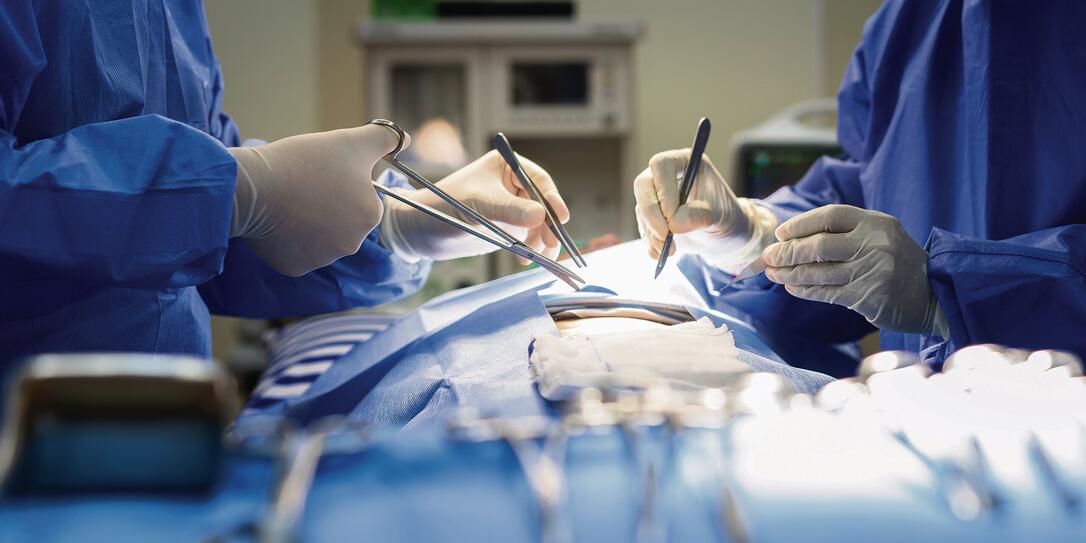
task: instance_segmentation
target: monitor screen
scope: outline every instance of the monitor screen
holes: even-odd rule
[[[793,184],[801,179],[813,163],[822,156],[841,154],[840,147],[824,145],[749,145],[743,148],[741,155],[741,171],[744,177],[743,188],[746,197],[765,198],[781,187]]]
[[[589,98],[588,78],[589,66],[587,62],[514,62],[512,66],[513,104],[517,106],[547,105],[587,105]]]

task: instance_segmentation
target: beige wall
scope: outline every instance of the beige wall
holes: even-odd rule
[[[709,148],[711,157],[725,157],[732,133],[754,125],[786,105],[815,95],[833,95],[866,17],[881,3],[875,0],[579,0],[579,17],[586,20],[639,20],[645,24],[646,34],[638,49],[636,118],[639,124],[635,160],[641,165],[656,151],[689,143],[695,119],[706,114],[714,120],[714,135]],[[244,137],[274,139],[295,133],[354,125],[366,121],[362,117],[362,60],[352,36],[354,23],[367,15],[369,0],[205,0],[214,45],[227,79],[224,107],[237,121]],[[819,19],[826,25],[821,46],[816,30]],[[818,62],[820,47],[827,53],[825,63]],[[821,17],[816,16],[818,4],[823,6]]]
[[[636,19],[645,23],[646,33],[636,52],[636,119],[639,125],[634,144],[634,172],[642,169],[654,152],[690,145],[696,120],[704,115],[713,120],[713,134],[707,151],[722,171],[730,171],[729,143],[735,132],[752,127],[784,107],[805,98],[834,95],[852,51],[860,39],[863,22],[882,2],[877,0],[579,0],[580,17],[587,20]]]
[[[223,69],[225,83],[224,110],[234,118],[241,131],[242,137],[274,140],[293,134],[318,130],[319,85],[318,80],[319,41],[317,0],[205,0],[205,9],[212,35],[213,47]]]
[[[636,164],[641,165],[656,151],[688,144],[695,120],[705,114],[714,120],[714,135],[708,150],[724,168],[731,134],[754,125],[790,103],[816,95],[833,95],[865,20],[881,2],[873,0],[579,0],[580,18],[587,20],[642,20],[647,32],[637,51],[636,116],[640,130],[634,144]],[[348,126],[362,122],[362,59],[352,40],[353,25],[369,11],[367,0],[207,0],[205,4],[216,50],[226,76],[225,108],[241,126],[243,137],[274,139],[295,133]],[[826,60],[820,63],[819,50],[825,50]],[[816,23],[825,25],[821,36]]]
[[[783,106],[814,95],[814,38],[811,2],[784,0],[688,0],[670,1],[648,0],[582,0],[579,4],[582,17],[589,20],[626,19],[634,17],[645,23],[646,34],[637,49],[635,82],[637,131],[634,144],[635,171],[641,170],[655,151],[690,146],[697,119],[705,115],[713,121],[713,133],[707,151],[720,168],[726,168],[730,137],[734,132],[753,126]]]
[[[824,5],[823,18],[824,25],[826,58],[825,65],[825,88],[823,92],[827,95],[835,95],[845,70],[854,50],[860,39],[863,26],[867,18],[881,6],[883,0],[822,0]]]
[[[359,125],[370,120],[363,118],[363,87],[362,54],[354,39],[354,26],[360,20],[368,16],[369,0],[319,0],[318,19],[322,30],[319,37],[319,80],[321,95],[321,103],[318,108],[320,129],[325,130]]]

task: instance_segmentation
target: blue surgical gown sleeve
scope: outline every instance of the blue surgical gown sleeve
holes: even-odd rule
[[[846,74],[839,95],[839,137],[845,152],[841,157],[824,157],[818,160],[796,184],[782,188],[760,203],[770,208],[782,223],[800,213],[828,204],[846,204],[864,208],[865,204],[860,179],[862,162],[851,157],[863,156],[865,143],[863,129],[867,124],[868,104],[862,69],[862,51],[858,49]],[[784,288],[762,278],[738,284],[738,289],[723,293],[723,303],[748,315],[778,351],[810,341],[833,345],[855,342],[875,329],[862,316],[844,307],[801,299],[790,295]],[[794,353],[780,353],[790,364],[815,369],[835,375],[850,375],[854,370],[855,360],[828,361],[832,356],[822,355],[816,364],[803,360],[810,348],[806,346]]]
[[[432,263],[427,259],[409,262],[397,256],[379,243],[379,226],[367,237],[358,253],[338,260],[330,265],[296,278],[281,275],[266,265],[240,240],[231,241],[222,274],[199,287],[200,293],[213,313],[250,318],[284,318],[340,311],[361,306],[373,306],[396,300],[416,292],[426,280]],[[406,177],[387,170],[377,181],[388,186],[408,187]]]
[[[360,306],[373,306],[396,300],[416,292],[424,283],[430,268],[429,261],[405,262],[379,244],[379,227],[367,237],[358,253],[297,278],[283,276],[263,263],[242,240],[235,239],[230,242],[221,274],[200,286],[199,291],[212,313],[251,318],[284,318],[340,311]],[[210,133],[228,147],[242,145],[237,126],[222,109],[223,80],[221,67],[215,64],[209,127]],[[406,179],[387,171],[382,180],[386,185],[407,186]]]
[[[948,320],[950,336],[945,342],[929,341],[928,347],[935,360],[941,361],[954,350],[970,344],[995,343],[1030,349],[1052,348],[1069,350],[1086,357],[1086,335],[1082,332],[1086,319],[1086,226],[1076,224],[1034,232],[999,241],[974,238],[935,228],[928,242],[930,284]]]
[[[85,125],[46,139],[24,142],[12,135],[28,96],[46,61],[31,7],[17,2],[6,7],[0,15],[0,107],[0,284],[5,292],[3,306],[47,312],[89,288],[112,286],[164,289],[200,284],[219,273],[226,253],[237,164],[218,140],[201,131],[158,115],[145,115]],[[24,295],[19,283],[56,283],[44,299],[38,290]],[[35,296],[35,300],[21,300],[21,296]]]

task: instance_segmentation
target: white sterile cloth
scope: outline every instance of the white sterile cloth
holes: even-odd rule
[[[731,333],[724,324],[718,328],[707,318],[654,330],[567,337],[542,336],[535,338],[529,365],[542,395],[549,399],[561,399],[574,390],[582,387],[622,388],[664,384],[677,389],[693,389],[724,386],[733,381],[737,374],[750,371],[749,365],[741,361]]]

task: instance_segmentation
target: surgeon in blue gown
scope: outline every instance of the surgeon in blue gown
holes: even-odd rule
[[[677,250],[698,254],[706,271],[716,275],[707,291],[722,287],[743,265],[761,255],[769,266],[766,275],[717,294],[716,304],[739,311],[780,343],[815,340],[830,344],[856,340],[877,326],[883,348],[916,351],[936,367],[954,350],[969,344],[996,343],[1015,347],[1067,349],[1086,357],[1086,92],[1086,3],[1072,0],[1038,2],[952,0],[912,2],[888,1],[868,22],[839,89],[838,137],[845,154],[818,160],[801,180],[760,202],[735,197],[710,161],[705,161],[692,199],[678,207],[675,178],[689,158],[689,149],[660,153],[635,182],[639,226],[653,256],[657,255],[668,228],[677,233]],[[850,373],[852,366],[825,358],[803,362],[809,367],[839,375]]]
[[[373,187],[372,168],[399,140],[389,128],[373,125],[293,137],[258,146],[242,147],[237,127],[220,109],[224,81],[212,49],[200,0],[105,0],[92,2],[5,0],[0,7],[0,373],[10,361],[39,352],[124,351],[210,355],[209,313],[275,319],[385,303],[415,291],[426,278],[432,260],[485,253],[493,248],[425,217],[399,202],[382,202]],[[491,152],[439,182],[446,190],[502,223],[539,250],[555,255],[557,242],[543,225],[543,207],[525,196],[498,155]],[[564,221],[569,212],[548,175],[529,161],[526,165]],[[399,188],[414,199],[451,212],[430,193]],[[383,183],[405,187],[403,176],[385,174]]]

